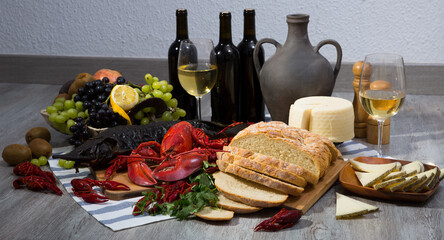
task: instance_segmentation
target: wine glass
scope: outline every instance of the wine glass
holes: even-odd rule
[[[402,106],[404,102],[406,94],[406,81],[403,58],[399,55],[386,53],[374,53],[366,56],[364,61],[360,79],[359,90],[359,98],[364,110],[372,117],[378,121],[378,157],[382,157],[382,134],[383,124],[385,120],[397,114]]]
[[[201,102],[202,96],[210,92],[214,85],[215,85],[217,73],[216,59],[214,49],[213,41],[210,39],[192,39],[188,40],[184,40],[180,43],[178,58],[178,77],[181,85],[187,92],[189,94],[196,97],[198,109],[198,120],[201,121]]]

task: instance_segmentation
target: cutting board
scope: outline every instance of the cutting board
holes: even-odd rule
[[[346,166],[347,162],[338,159],[329,167],[325,174],[316,185],[308,184],[304,190],[304,192],[299,196],[290,196],[287,200],[283,205],[283,206],[295,209],[299,209],[305,214],[323,195],[336,181],[342,169]]]

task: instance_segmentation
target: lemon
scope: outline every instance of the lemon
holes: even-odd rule
[[[139,101],[139,96],[136,90],[133,88],[127,85],[117,85],[112,89],[111,94],[111,100],[113,101],[120,107],[125,111],[128,111],[136,105]]]

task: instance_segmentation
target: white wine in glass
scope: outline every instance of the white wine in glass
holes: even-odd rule
[[[213,42],[209,39],[192,39],[182,41],[179,49],[178,64],[178,77],[181,85],[185,90],[189,94],[196,97],[198,105],[198,120],[201,120],[201,97],[211,91],[214,86],[216,81],[217,71],[216,61]]]
[[[385,120],[397,114],[402,106],[406,96],[406,82],[404,66],[404,62],[402,56],[394,54],[382,53],[366,55],[361,74],[359,89],[359,98],[364,110],[378,122],[378,157],[382,157],[382,134],[383,124]]]

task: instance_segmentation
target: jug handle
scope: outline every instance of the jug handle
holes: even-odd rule
[[[331,39],[327,39],[320,42],[318,44],[314,49],[315,52],[318,53],[319,49],[326,44],[330,44],[334,46],[336,48],[337,54],[337,58],[335,67],[334,72],[334,78],[335,82],[340,69],[342,60],[342,49],[338,42],[335,42],[337,41]]]
[[[259,59],[259,51],[261,47],[262,44],[266,43],[270,43],[273,44],[278,50],[281,46],[281,44],[273,39],[267,38],[263,38],[265,39],[262,39],[256,43],[253,53],[253,58],[254,64],[257,74],[258,78],[260,76],[261,66]]]

